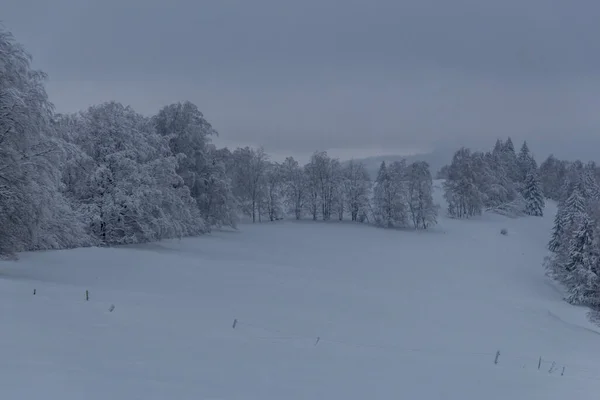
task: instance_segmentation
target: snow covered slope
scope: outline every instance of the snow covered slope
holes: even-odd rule
[[[554,211],[550,205],[544,218],[511,219],[491,214],[467,222],[442,218],[438,227],[431,232],[403,232],[343,223],[286,222],[241,227],[239,232],[223,231],[204,237],[117,249],[85,249],[21,254],[21,261],[0,263],[0,309],[3,317],[0,332],[0,399],[148,399],[268,400],[273,399],[597,399],[600,392],[600,333],[585,317],[586,310],[563,303],[560,291],[546,280],[541,265]],[[508,236],[499,235],[501,228],[508,228]],[[499,349],[498,365],[493,363]]]

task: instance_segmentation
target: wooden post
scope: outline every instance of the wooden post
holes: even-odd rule
[[[33,290],[33,295],[36,295],[36,289]]]
[[[538,370],[540,370],[541,366],[542,358],[540,355],[538,365]]]
[[[498,364],[498,360],[500,355],[500,351],[497,351],[494,362],[494,364]]]
[[[565,368],[567,367],[563,366],[561,374],[561,376],[564,376]]]
[[[235,329],[238,321],[237,319],[234,319],[233,323],[232,328]]]
[[[89,301],[89,292],[90,291],[86,290],[86,301]]]

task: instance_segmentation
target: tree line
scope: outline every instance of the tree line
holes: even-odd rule
[[[448,215],[457,218],[467,218],[482,214],[483,211],[490,211],[512,216],[528,215],[537,216],[542,216],[545,207],[544,190],[537,164],[526,141],[517,155],[512,139],[508,138],[505,142],[498,139],[492,151],[483,152],[479,151],[473,152],[467,148],[461,148],[454,155],[451,163],[440,171],[439,177],[444,178],[444,195],[448,205]]]
[[[600,304],[600,172],[595,163],[591,162],[585,165],[581,162],[565,163],[552,159],[547,164],[550,186],[553,195],[559,203],[550,240],[548,245],[551,255],[545,259],[544,265],[549,276],[564,285],[567,291],[566,300],[573,304],[589,306],[597,309]]]
[[[217,148],[210,139],[218,134],[195,105],[186,101],[165,106],[152,116],[144,116],[117,102],[107,102],[73,114],[56,114],[45,90],[45,74],[31,68],[31,57],[9,32],[0,28],[0,254],[10,254],[18,251],[138,243],[170,238],[203,234],[215,227],[228,226],[235,227],[241,215],[245,215],[255,222],[279,220],[288,216],[298,219],[309,217],[315,220],[348,219],[389,227],[427,228],[435,223],[437,211],[432,199],[432,176],[426,163],[382,165],[376,180],[372,181],[363,164],[355,161],[343,162],[323,152],[315,152],[306,166],[289,157],[282,163],[272,162],[262,148]]]
[[[526,142],[516,154],[511,138],[504,142],[498,140],[492,150],[487,152],[473,152],[466,148],[459,149],[455,154],[451,163],[439,172],[438,177],[444,179],[445,197],[448,203],[448,215],[457,218],[468,218],[489,210],[512,216],[528,215],[543,216],[546,198],[558,203],[548,247],[550,255],[543,260],[547,275],[564,286],[567,292],[565,299],[572,304],[589,306],[595,309],[600,308],[600,169],[595,162],[584,163],[578,160],[573,162],[558,159],[551,154],[538,168]]]

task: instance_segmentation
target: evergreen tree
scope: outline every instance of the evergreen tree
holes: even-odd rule
[[[563,222],[563,215],[562,211],[563,209],[560,205],[555,215],[554,221],[554,225],[552,233],[551,238],[548,244],[548,249],[553,252],[557,252],[559,249],[561,244],[564,231]]]
[[[501,159],[508,178],[512,182],[518,184],[521,180],[521,174],[517,157],[513,143],[510,137],[509,137],[503,146]]]
[[[596,168],[594,163],[589,163],[584,169],[582,174],[581,185],[581,189],[586,199],[591,202],[595,202],[600,201],[600,188],[596,176]]]
[[[523,193],[526,203],[526,214],[534,216],[543,216],[543,212],[545,204],[537,172],[534,170],[530,170],[525,181]]]
[[[530,171],[537,168],[535,161],[532,156],[526,141],[524,141],[518,156],[518,163],[520,175],[521,182],[525,182]]]
[[[594,225],[590,218],[582,214],[577,228],[574,233],[569,245],[569,252],[565,267],[566,272],[564,283],[567,287],[569,293],[567,299],[572,304],[598,306],[598,298],[599,280],[596,274],[598,263],[598,248],[594,236]]]
[[[540,166],[539,171],[541,184],[545,197],[557,201],[561,199],[561,186],[566,174],[566,162],[558,160],[551,154]]]
[[[577,187],[571,194],[565,203],[564,210],[563,225],[564,229],[569,235],[572,233],[576,226],[577,221],[581,218],[582,215],[586,213],[586,205],[585,200],[581,194],[580,190]]]

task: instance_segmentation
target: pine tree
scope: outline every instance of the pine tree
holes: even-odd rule
[[[533,169],[537,169],[535,161],[531,155],[529,148],[526,141],[524,141],[518,156],[518,163],[521,181],[524,183],[527,179],[529,172]]]
[[[581,194],[580,190],[576,188],[569,197],[566,201],[564,211],[563,224],[565,231],[571,233],[575,227],[577,222],[586,211],[586,205],[585,200]]]
[[[553,231],[552,232],[551,238],[548,244],[548,249],[553,252],[557,252],[561,246],[563,233],[564,233],[563,220],[563,212],[562,214],[563,207],[559,205],[559,208],[555,214]]]
[[[597,180],[595,174],[595,166],[592,162],[583,169],[582,178],[580,182],[582,192],[587,200],[592,202],[596,201],[600,201],[600,188]]]
[[[534,170],[530,170],[525,181],[523,195],[526,202],[526,208],[525,210],[528,215],[537,216],[543,216],[543,212],[545,204],[537,172]]]
[[[561,185],[565,178],[566,172],[566,162],[558,160],[551,154],[540,166],[539,170],[543,191],[546,198],[558,201],[561,199]]]
[[[595,272],[597,270],[598,258],[598,250],[594,236],[594,225],[590,218],[585,215],[581,215],[578,226],[574,233],[569,245],[569,251],[567,261],[565,267],[566,272],[564,284],[566,285],[569,293],[567,299],[571,304],[586,305],[598,305],[598,299],[599,279]]]

